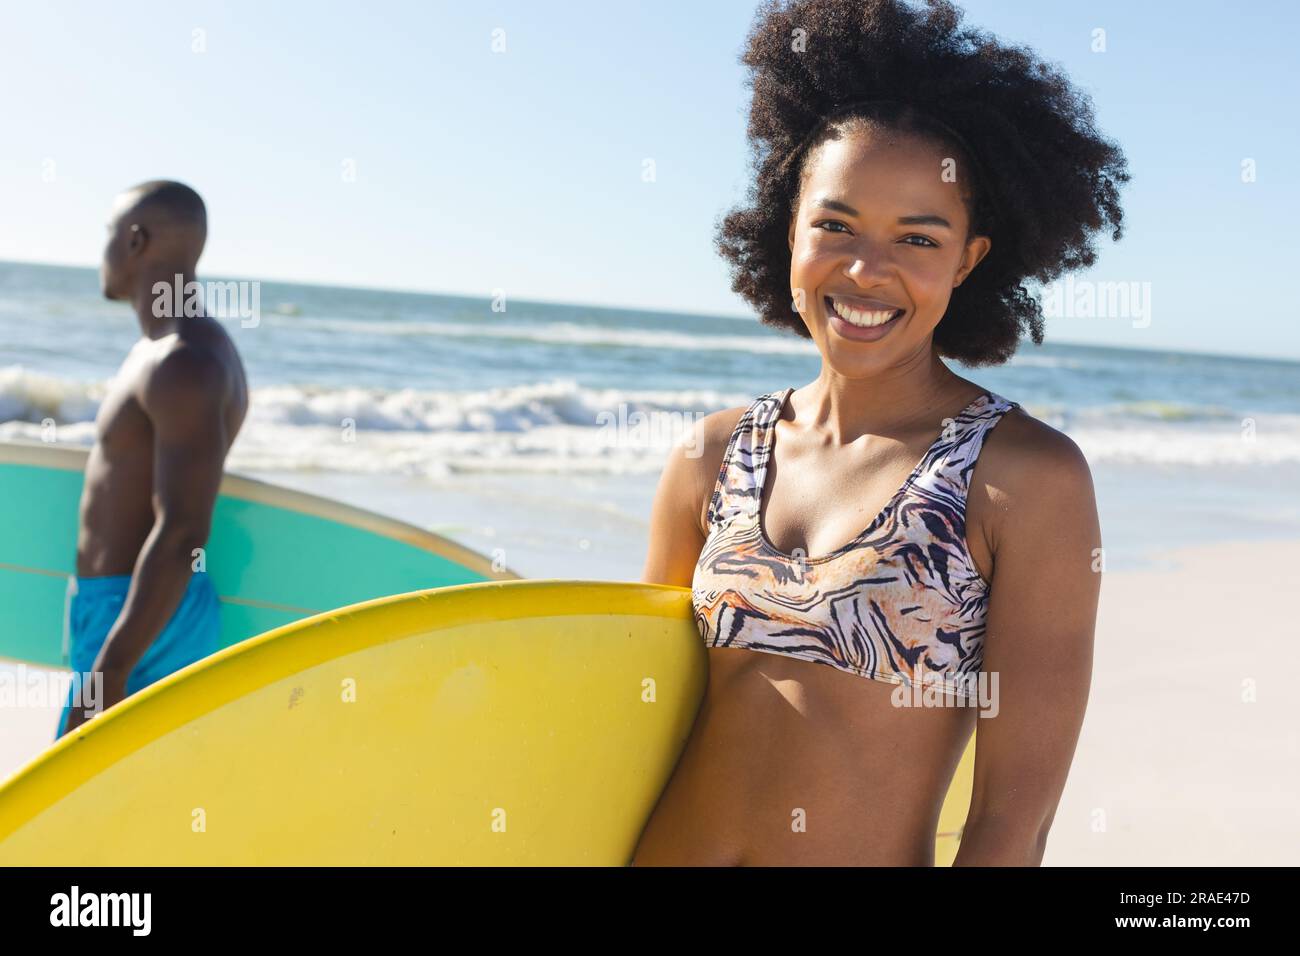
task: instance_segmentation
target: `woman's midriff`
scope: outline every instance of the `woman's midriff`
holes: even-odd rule
[[[932,865],[937,822],[951,778],[975,726],[976,712],[970,707],[900,707],[892,702],[896,685],[853,675],[819,664],[741,648],[709,648],[710,672],[706,695],[685,750],[640,839],[632,865]]]

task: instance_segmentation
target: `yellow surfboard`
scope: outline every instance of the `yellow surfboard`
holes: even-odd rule
[[[224,650],[153,685],[63,738],[0,789],[0,865],[626,865],[689,735],[707,682],[707,660],[685,588],[604,582],[512,581],[455,586],[371,601],[293,623]],[[935,862],[950,864],[970,797],[970,752],[945,804]]]

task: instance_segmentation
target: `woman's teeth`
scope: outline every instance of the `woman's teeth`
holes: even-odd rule
[[[902,314],[902,310],[868,311],[852,309],[835,300],[830,300],[833,309],[842,319],[856,326],[865,327],[879,326]]]

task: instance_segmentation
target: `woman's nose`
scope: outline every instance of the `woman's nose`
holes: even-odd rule
[[[867,284],[874,280],[888,276],[892,270],[893,263],[888,251],[875,246],[857,249],[843,270],[847,277],[860,284]]]

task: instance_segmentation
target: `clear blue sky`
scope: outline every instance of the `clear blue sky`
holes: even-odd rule
[[[180,178],[198,187],[210,205],[211,239],[201,270],[207,274],[488,295],[497,287],[520,298],[745,315],[712,248],[715,218],[742,197],[746,182],[745,92],[737,56],[756,4],[750,0],[618,2],[259,3],[11,3],[0,36],[0,82],[8,93],[0,152],[0,258],[91,265],[98,261],[109,200],[123,187],[150,177]],[[1104,239],[1100,261],[1085,279],[1152,283],[1152,325],[1135,330],[1130,319],[1064,319],[1049,323],[1049,340],[1300,357],[1300,315],[1290,283],[1296,264],[1300,185],[1295,178],[1298,6],[1284,0],[1257,3],[969,0],[966,21],[1034,47],[1094,96],[1100,126],[1124,147],[1134,176],[1126,196],[1126,238],[1117,246]],[[1242,158],[1257,160],[1258,182],[1241,183]],[[1108,52],[1091,53],[1091,30],[1107,30]],[[507,53],[490,51],[493,29],[505,29]],[[641,181],[644,158],[657,163],[657,183]],[[206,53],[192,53],[193,30],[205,30]],[[356,182],[342,181],[347,159],[355,160]]]

